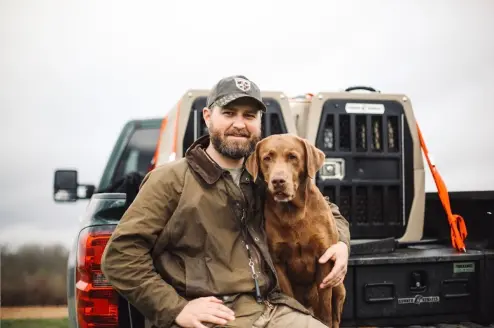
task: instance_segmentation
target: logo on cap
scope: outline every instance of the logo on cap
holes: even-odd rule
[[[245,92],[249,91],[251,89],[251,85],[250,81],[247,80],[243,78],[234,78],[236,85],[237,88]]]

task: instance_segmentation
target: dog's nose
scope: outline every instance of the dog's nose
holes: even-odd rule
[[[280,188],[284,186],[286,182],[287,181],[283,178],[279,177],[272,179],[272,183],[275,188]]]

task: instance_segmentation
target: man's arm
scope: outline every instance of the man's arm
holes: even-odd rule
[[[325,288],[331,286],[336,286],[344,281],[347,272],[348,260],[350,252],[350,236],[349,223],[341,214],[337,205],[330,202],[328,198],[326,198],[336,222],[337,228],[339,235],[339,242],[332,246],[319,258],[319,263],[326,263],[329,259],[333,259],[335,261],[334,266],[330,273],[324,278],[320,285],[320,288]]]
[[[110,239],[103,254],[101,267],[104,274],[114,288],[118,292],[139,310],[142,314],[156,325],[162,327],[169,327],[187,303],[185,299],[178,295],[174,288],[165,282],[155,270],[151,256],[151,251],[159,235],[175,210],[181,192],[177,183],[172,183],[171,178],[163,179],[164,175],[155,171],[147,174],[141,184],[140,190],[135,199],[121,219]],[[169,172],[167,177],[174,176],[173,172]]]
[[[350,233],[349,224],[348,222],[343,216],[340,212],[339,207],[335,204],[331,202],[327,199],[327,200],[329,204],[333,215],[336,221],[337,228],[339,235],[339,240],[347,245],[349,253],[350,253]]]

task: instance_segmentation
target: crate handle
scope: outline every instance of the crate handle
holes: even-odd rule
[[[442,286],[450,284],[462,284],[469,288],[468,281],[469,283],[468,279],[461,278],[459,279],[447,279],[441,282]],[[467,297],[471,296],[471,292],[464,292],[466,293],[446,294],[446,293],[442,296],[446,299],[453,299]]]
[[[392,283],[368,283],[370,284],[365,284],[364,288],[365,296],[365,301],[368,303],[373,303],[390,302],[395,300],[395,295],[394,297],[395,291],[395,285]],[[367,295],[367,290],[371,288],[375,288],[376,287],[391,287],[392,292],[393,296],[389,297],[377,297],[369,298]]]
[[[380,91],[372,87],[368,86],[353,86],[345,89],[345,92],[350,92],[356,90],[367,90],[367,91],[380,93]]]

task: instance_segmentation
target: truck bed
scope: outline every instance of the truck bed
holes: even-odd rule
[[[366,327],[370,326],[389,327],[484,327],[478,323],[488,323],[493,327],[494,292],[494,284],[491,279],[494,274],[494,250],[468,249],[466,253],[458,253],[448,245],[435,244],[410,246],[385,252],[388,247],[377,244],[370,249],[377,251],[373,254],[353,254],[350,258],[346,281],[347,297],[344,307],[342,327]],[[363,245],[356,246],[356,250]]]

